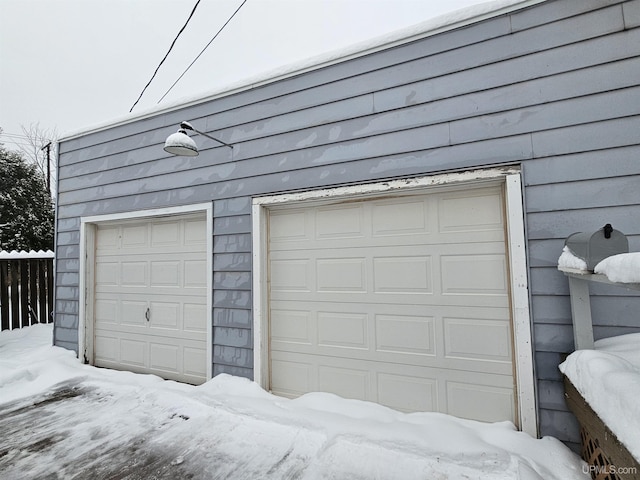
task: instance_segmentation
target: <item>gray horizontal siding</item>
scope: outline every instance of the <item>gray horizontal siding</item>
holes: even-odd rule
[[[619,0],[582,0],[579,2],[563,2],[557,3],[551,2],[540,4],[534,8],[526,9],[511,16],[512,29],[516,31],[530,28],[541,24],[554,22],[581,14],[609,6],[619,4]]]
[[[531,300],[541,435],[555,435],[569,443],[578,441],[576,421],[566,410],[558,365],[573,346],[567,279],[555,268],[566,237],[577,231],[594,230],[609,222],[629,236],[632,250],[640,250],[639,182],[640,178],[640,28],[640,0],[551,0],[529,8],[233,94],[70,139],[60,144],[56,300],[56,344],[77,349],[79,217],[213,201],[213,262],[213,372],[253,377],[251,198],[256,196],[491,166],[521,164],[523,174]],[[597,285],[592,288],[596,338],[640,330],[635,314],[640,308],[638,293]],[[197,157],[169,157],[161,145],[183,119],[235,146],[232,150],[196,135],[201,154]]]
[[[252,269],[251,246],[251,216],[246,213],[250,208],[251,202],[249,197],[214,202],[214,210],[213,303],[213,324],[214,370],[220,373],[231,373],[241,368],[239,375],[251,378],[253,366],[252,361],[253,338],[251,309]]]
[[[308,77],[319,78],[317,71],[275,84],[269,88],[260,88],[259,103],[253,103],[237,109],[221,112],[217,105],[228,99],[221,99],[213,104],[197,107],[207,112],[207,131],[216,130],[220,139],[240,143],[244,138],[227,136],[226,132],[217,130],[228,128],[234,129],[242,123],[259,119],[273,121],[272,117],[316,106],[321,102],[327,104],[404,84],[442,76],[457,72],[473,72],[473,67],[490,65],[556,48],[625,29],[621,6],[617,5],[569,20],[570,24],[559,22],[510,35],[509,19],[494,19],[503,23],[504,35],[457,48],[439,49],[429,55],[429,49],[420,49],[420,58],[393,65],[393,75],[381,74],[380,66],[374,63],[374,58],[368,58],[372,71],[364,72],[350,68],[350,75],[333,77],[326,83],[300,90],[294,84],[308,85]],[[167,115],[177,118],[173,123],[161,120],[161,128],[136,134],[131,134],[131,128],[117,127],[113,132],[92,134],[102,137],[102,142],[93,143],[90,150],[85,149],[73,150],[73,145],[87,141],[92,135],[83,140],[72,140],[61,145],[61,166],[97,157],[116,154],[128,150],[144,149],[154,144],[160,145],[169,133],[176,129],[183,115],[190,114],[193,106],[183,112]],[[605,45],[602,61],[610,62],[613,55],[628,59],[630,48],[637,53],[638,45],[625,36],[624,45]],[[284,83],[291,85],[286,94],[264,101],[265,91],[274,90],[272,95],[278,95],[278,86]],[[572,57],[586,57],[575,52],[557,52],[559,57],[556,62],[571,62]],[[400,53],[398,48],[384,54],[376,54],[369,57],[397,57]],[[530,71],[523,81],[540,75],[540,71]],[[289,131],[295,121],[282,123],[283,131]],[[119,130],[127,134],[119,136],[115,143],[113,135]],[[458,34],[467,35],[474,29],[464,29]],[[256,92],[252,91],[238,98],[254,96]],[[534,62],[539,69],[545,62]],[[449,82],[450,88],[459,82]],[[451,92],[450,97],[461,93]],[[516,72],[521,69],[510,68]]]
[[[529,187],[527,191],[527,201],[532,211],[551,211],[561,209],[565,211],[592,208],[608,207],[611,201],[612,193],[615,192],[617,206],[621,207],[628,206],[634,206],[640,204],[640,168],[636,168],[635,174],[610,178],[595,178],[562,184],[552,184]]]
[[[625,23],[625,27],[629,29],[634,28],[640,27],[640,3],[636,2],[630,2],[623,4],[623,11]]]
[[[636,145],[616,148],[610,148],[604,153],[598,150],[536,159],[528,164],[526,175],[524,181],[526,186],[549,185],[571,181],[590,180],[594,178],[611,178],[629,175],[636,175],[638,171],[638,163],[636,159],[640,156],[640,147]]]

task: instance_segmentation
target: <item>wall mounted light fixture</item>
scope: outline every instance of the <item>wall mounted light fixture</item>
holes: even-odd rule
[[[188,122],[184,121],[180,123],[180,129],[175,133],[166,138],[164,149],[165,151],[174,155],[185,156],[197,156],[199,153],[197,146],[194,140],[186,134],[188,130],[193,131],[210,139],[214,140],[219,143],[233,149],[233,146],[211,136],[203,132],[197,130]]]

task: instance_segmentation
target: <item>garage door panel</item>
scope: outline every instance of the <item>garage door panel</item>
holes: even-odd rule
[[[117,335],[123,338],[132,338],[138,335],[142,335],[150,339],[154,337],[163,338],[168,342],[172,341],[176,342],[181,341],[197,341],[202,342],[202,334],[198,332],[181,331],[173,329],[164,329],[160,328],[150,329],[146,323],[138,326],[121,322],[114,325],[100,326],[96,326],[95,333],[96,337],[106,335]],[[180,338],[176,339],[177,332],[179,332]]]
[[[161,286],[168,287],[179,287],[181,284],[181,271],[182,263],[176,260],[174,261],[152,261],[150,265],[150,271],[151,275],[150,284],[151,287]]]
[[[100,262],[98,268],[96,268],[96,276],[95,280],[96,284],[96,287],[103,286],[117,286],[119,281],[119,262]]]
[[[435,410],[478,419],[493,418],[515,420],[512,337],[505,238],[503,193],[500,186],[438,191],[430,194],[270,211],[269,236],[269,269],[271,285],[269,294],[271,387],[274,393],[292,396],[319,389],[350,397],[376,401],[405,411]],[[483,394],[483,404],[477,408],[467,403],[474,388]]]
[[[326,207],[318,209],[315,216],[315,239],[329,239],[360,238],[364,236],[364,212],[362,206],[352,206]]]
[[[271,361],[271,390],[274,394],[291,398],[312,391],[316,391],[317,382],[312,382],[314,369],[309,360],[305,357],[303,361],[297,361],[289,357],[281,359],[276,354]]]
[[[94,313],[95,317],[95,323],[98,328],[103,324],[116,324],[118,317],[118,306],[119,304],[117,300],[107,299],[102,299],[97,301],[96,300]]]
[[[205,288],[207,284],[207,264],[206,259],[200,259],[198,260],[186,260],[183,262],[184,270],[184,279],[183,286],[186,288]]]
[[[147,359],[147,355],[148,343],[144,340],[138,340],[134,338],[130,338],[122,339],[121,337],[119,348],[120,353],[119,358],[119,364],[126,365],[144,367],[148,366]]]
[[[348,398],[372,401],[403,411],[439,411],[462,417],[486,421],[503,421],[513,415],[514,407],[513,388],[509,376],[487,373],[474,374],[474,382],[467,382],[468,374],[463,371],[451,371],[436,368],[360,360],[355,360],[346,365],[343,359],[331,357],[313,357],[287,352],[275,352],[272,367],[272,393],[291,398],[313,391],[325,391]],[[476,403],[475,391],[480,395]]]
[[[281,244],[280,248],[286,248],[286,245],[294,243],[299,244],[304,244],[311,239],[306,211],[298,209],[299,210],[290,210],[275,212],[270,216],[270,241],[274,247]]]
[[[148,227],[145,223],[141,225],[127,225],[122,228],[121,235],[122,241],[121,245],[123,250],[134,248],[144,247],[148,245]]]
[[[311,333],[314,328],[314,322],[312,325],[312,311],[304,310],[271,309],[270,336],[273,342],[286,343],[299,343],[311,345]]]
[[[511,331],[509,321],[485,320],[474,318],[444,318],[445,356],[449,358],[462,358],[511,363],[512,354],[510,341]]]
[[[453,382],[447,382],[447,413],[460,417],[489,422],[496,422],[505,420],[505,418],[515,418],[515,404],[512,385],[507,385],[503,387]]]
[[[426,378],[422,376],[416,376],[402,375],[387,373],[377,373],[377,400],[382,404],[398,410],[411,412],[418,411],[438,411],[438,381],[434,378]]]
[[[174,373],[178,373],[180,368],[179,362],[180,348],[174,344],[168,344],[164,342],[151,341],[149,344],[149,367],[154,370]]]
[[[432,277],[433,273],[431,256],[385,256],[385,257],[373,257],[373,278],[374,282],[373,289],[374,293],[380,294],[391,293],[414,294],[433,294],[433,284]]]
[[[147,262],[133,261],[124,261],[120,263],[120,267],[119,278],[122,280],[117,284],[121,285],[146,287],[149,283],[149,274]]]
[[[440,257],[440,268],[442,293],[446,295],[456,294],[461,295],[501,295],[506,296],[508,292],[508,281],[506,273],[507,268],[505,255],[498,255],[489,254],[485,255],[449,255]]]
[[[207,249],[206,218],[201,214],[168,219],[127,221],[120,225],[99,225],[96,234],[96,262],[94,346],[94,363],[99,366],[156,374],[165,378],[201,384],[206,378],[207,334]]]
[[[293,302],[310,304],[315,302],[324,303],[329,302],[347,304],[352,303],[357,304],[368,303],[383,306],[389,304],[399,306],[407,305],[428,307],[445,306],[463,306],[468,305],[470,298],[480,308],[500,308],[505,302],[507,295],[497,294],[488,295],[451,293],[451,294],[437,296],[428,294],[421,294],[413,292],[405,293],[396,293],[386,292],[382,293],[344,292],[296,292],[282,290],[271,293],[271,299],[275,302],[287,301],[288,293]]]
[[[351,349],[369,349],[368,318],[368,314],[359,314],[340,312],[317,312],[317,343],[318,347],[337,347]]]
[[[151,223],[151,246],[171,246],[175,247],[180,245],[180,222],[164,222],[160,223]]]
[[[143,301],[138,301],[125,300],[120,301],[119,308],[117,312],[117,318],[116,322],[123,326],[129,326],[147,328],[146,323],[146,317],[145,315],[147,307],[147,302]]]
[[[174,287],[148,287],[126,286],[126,290],[121,286],[112,287],[110,286],[103,286],[96,289],[96,294],[99,294],[101,298],[116,299],[136,299],[145,296],[149,298],[157,296],[160,297],[174,296],[179,292],[181,298],[183,298],[187,301],[195,303],[204,296],[206,296],[206,288],[185,288],[177,289]]]
[[[290,292],[294,291],[303,292],[309,292],[312,290],[311,267],[311,260],[307,259],[281,259],[273,258],[271,264],[271,280],[270,284],[272,292]]]
[[[184,240],[183,245],[187,247],[194,246],[196,250],[206,249],[206,236],[202,234],[207,231],[206,219],[202,218],[198,218],[194,219],[188,219],[184,221]]]
[[[185,346],[182,351],[182,358],[183,366],[182,371],[184,375],[197,379],[206,377],[206,349],[195,347],[191,347]]]
[[[502,231],[504,223],[501,193],[499,189],[494,189],[478,192],[462,191],[443,195],[439,200],[438,207],[439,231],[443,233],[450,232]]]
[[[466,234],[458,232],[446,233],[433,232],[422,234],[405,234],[401,236],[404,240],[403,245],[413,246],[436,245],[447,245],[454,244],[471,246],[478,242],[485,243],[500,242],[504,240],[504,230],[499,230],[490,231],[470,232]],[[340,238],[321,240],[310,240],[305,243],[288,243],[283,241],[277,244],[273,244],[273,249],[271,250],[274,254],[311,251],[329,249],[358,249],[363,247],[362,237]],[[378,248],[399,248],[397,247],[389,247],[389,238],[394,238],[393,234],[375,237],[367,237],[367,246]]]
[[[429,356],[381,351],[376,355],[372,355],[369,350],[359,349],[347,349],[335,346],[325,346],[315,350],[312,354],[300,344],[289,344],[282,350],[277,349],[278,345],[274,345],[272,351],[272,359],[282,354],[287,353],[299,355],[298,362],[307,356],[320,358],[324,362],[333,359],[339,360],[343,366],[351,364],[355,361],[364,361],[394,365],[404,368],[408,366],[466,372],[466,375],[482,373],[505,376],[510,378],[512,374],[512,366],[501,362],[491,361],[478,361],[469,366],[469,359],[455,357],[451,358],[443,357],[430,358]]]
[[[489,355],[483,357],[477,354],[474,356],[466,351],[462,354],[452,355],[447,355],[446,348],[442,343],[444,340],[435,341],[434,349],[421,351],[416,347],[412,350],[399,351],[400,346],[395,350],[385,348],[379,350],[375,344],[375,339],[370,339],[368,347],[353,346],[344,341],[339,344],[331,344],[327,343],[319,344],[285,341],[272,339],[271,344],[272,355],[290,353],[340,359],[346,364],[353,360],[359,360],[401,365],[412,365],[424,367],[480,373],[484,372],[500,375],[512,376],[512,367],[511,362],[497,356],[493,357]],[[434,353],[422,353],[425,351]]]
[[[125,249],[120,242],[115,245],[105,246],[96,249],[96,253],[99,258],[108,260],[119,259],[124,254],[128,256],[136,255],[137,259],[144,260],[157,258],[158,254],[167,255],[163,258],[172,259],[180,259],[184,256],[191,256],[197,259],[204,246],[195,242],[191,244],[183,244],[178,252],[174,246],[168,247],[161,244],[152,245],[152,244],[129,246]],[[102,227],[99,227],[100,235],[102,235]]]
[[[116,226],[110,226],[104,225],[100,227],[100,234],[95,240],[96,252],[100,252],[106,250],[112,250],[117,249],[119,245],[120,231],[120,227]]]
[[[370,385],[370,374],[368,370],[340,367],[317,364],[317,385],[316,390],[334,393],[343,397],[352,399],[365,400],[369,397]]]
[[[165,302],[151,301],[149,307],[149,329],[160,329],[176,331],[183,329],[182,325],[181,306],[180,302]]]
[[[316,260],[315,270],[316,274],[316,291],[322,292],[363,293],[367,291],[366,272],[366,258],[324,258]]]
[[[429,202],[423,199],[414,201],[374,203],[371,206],[371,215],[372,237],[383,237],[403,235],[403,236],[430,233],[434,221],[434,217],[430,210]],[[402,208],[403,214],[398,215],[398,208]]]
[[[509,311],[503,308],[466,307],[439,305],[427,308],[419,305],[404,305],[400,314],[393,304],[332,303],[332,311],[328,311],[328,304],[321,302],[273,302],[271,314],[271,346],[272,350],[312,351],[326,355],[357,355],[349,351],[341,352],[333,348],[367,350],[366,354],[358,353],[359,358],[384,358],[388,361],[405,362],[417,362],[421,365],[457,368],[483,369],[481,362],[504,363],[504,366],[495,365],[499,372],[509,374],[511,370],[510,326]],[[473,360],[474,365],[461,368],[459,359]],[[428,357],[418,361],[413,356]],[[301,344],[297,350],[293,344]],[[291,308],[276,308],[284,305]]]
[[[436,356],[436,342],[435,321],[434,317],[401,315],[390,315],[376,314],[375,319],[376,352],[386,352],[404,355],[415,355]]]
[[[187,332],[192,332],[201,335],[206,335],[207,329],[207,320],[208,320],[206,304],[204,303],[187,303],[188,299],[183,305],[183,329]]]
[[[95,344],[95,359],[96,365],[99,364],[106,366],[110,364],[116,365],[119,360],[120,351],[119,344],[120,342],[118,336],[109,335],[108,331],[100,335],[96,335]]]
[[[270,315],[273,319],[277,319],[277,312],[281,311],[288,312],[309,312],[328,311],[352,313],[365,313],[373,315],[398,315],[414,317],[425,317],[440,319],[444,317],[470,318],[503,320],[510,321],[510,311],[500,306],[495,307],[478,305],[460,305],[447,303],[435,304],[429,304],[426,310],[424,304],[404,302],[401,312],[396,304],[385,302],[347,302],[343,301],[327,302],[320,300],[309,300],[304,298],[300,300],[273,300],[271,304]],[[448,300],[447,296],[442,300]]]

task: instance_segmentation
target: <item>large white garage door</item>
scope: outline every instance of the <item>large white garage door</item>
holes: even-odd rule
[[[505,241],[504,200],[501,186],[456,190],[442,190],[429,194],[346,202],[316,206],[272,209],[269,216],[270,330],[270,387],[275,394],[293,397],[309,391],[328,391],[347,397],[373,401],[405,411],[437,411],[484,421],[510,420],[517,423],[512,358],[512,335]]]
[[[195,215],[155,219],[97,226],[95,248],[95,288],[94,365],[143,373],[153,373],[165,378],[197,384],[206,381],[207,337],[207,248],[205,215]]]

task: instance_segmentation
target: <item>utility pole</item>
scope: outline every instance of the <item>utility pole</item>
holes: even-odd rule
[[[46,159],[47,173],[46,182],[48,191],[51,196],[51,190],[50,179],[51,175],[50,168],[50,154],[51,142],[48,142],[46,145],[41,148],[41,151],[46,149]]]

